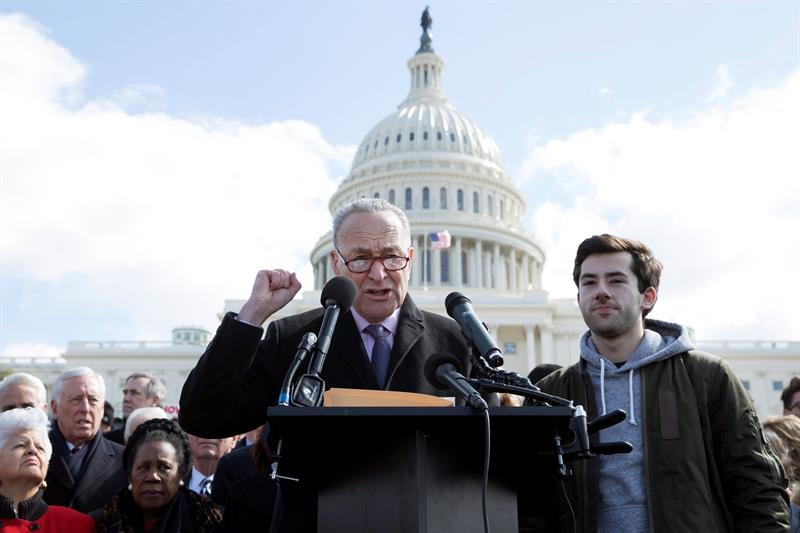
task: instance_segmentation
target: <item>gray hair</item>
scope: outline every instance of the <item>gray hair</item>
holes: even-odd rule
[[[131,412],[126,421],[124,433],[124,440],[127,441],[139,425],[148,420],[155,419],[169,419],[169,417],[165,411],[159,407],[151,406],[138,408]]]
[[[352,214],[356,213],[373,212],[379,213],[388,211],[396,215],[399,220],[404,231],[408,237],[410,246],[411,235],[409,222],[406,215],[401,209],[390,203],[382,199],[372,198],[361,198],[346,205],[337,211],[333,219],[333,242],[335,247],[339,247],[337,241],[341,227],[345,219]]]
[[[92,369],[88,367],[76,367],[63,372],[56,380],[52,389],[52,399],[58,403],[58,401],[62,391],[64,383],[67,379],[84,376],[90,376],[94,377],[98,387],[100,395],[104,400],[106,389],[103,377]]]
[[[143,378],[147,380],[144,390],[145,397],[149,398],[154,396],[158,396],[160,405],[163,405],[166,397],[166,387],[162,380],[147,373],[139,372],[129,375],[126,379],[125,384],[129,383],[131,380],[136,379]]]
[[[47,417],[40,408],[16,408],[0,413],[0,448],[3,448],[11,437],[23,431],[32,431],[38,434],[41,440],[48,462],[52,454],[52,445],[48,437],[49,423]]]
[[[37,376],[22,372],[7,375],[0,383],[0,396],[10,385],[20,385],[32,387],[36,392],[37,408],[47,404],[47,392],[44,384]]]

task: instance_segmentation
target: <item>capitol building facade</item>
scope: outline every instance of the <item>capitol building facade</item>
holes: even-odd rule
[[[505,173],[498,146],[482,129],[447,100],[443,87],[444,60],[434,51],[429,29],[425,26],[418,51],[407,61],[411,90],[395,111],[372,127],[358,147],[350,172],[328,202],[331,214],[353,200],[364,197],[383,198],[403,209],[409,218],[415,252],[409,293],[420,308],[445,315],[444,302],[448,293],[458,291],[468,296],[503,352],[506,368],[525,374],[540,363],[571,364],[579,358],[578,339],[586,329],[574,299],[552,299],[542,285],[542,272],[547,252],[522,225],[526,202],[510,176]],[[50,384],[62,369],[82,365],[93,367],[106,377],[109,401],[121,409],[121,390],[126,376],[135,371],[149,371],[166,380],[169,404],[175,409],[183,382],[210,339],[209,333],[201,328],[175,328],[171,342],[70,342],[61,360],[45,362],[8,361],[13,370],[35,373]],[[764,342],[696,341],[697,347],[725,357],[748,387],[762,417],[781,413],[780,391],[800,369],[800,342]],[[318,307],[322,287],[333,275],[330,253],[333,247],[331,231],[320,237],[310,254],[314,275],[313,290],[307,291],[269,319],[272,320]],[[450,235],[450,248],[433,248],[430,237],[445,231]],[[244,301],[226,299],[223,312],[239,310]]]

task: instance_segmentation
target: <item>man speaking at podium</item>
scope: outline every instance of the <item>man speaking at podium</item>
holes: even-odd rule
[[[351,310],[339,316],[321,375],[328,387],[405,391],[438,395],[443,394],[427,382],[423,371],[427,357],[439,351],[448,351],[460,358],[465,373],[469,372],[468,345],[455,321],[417,308],[407,293],[414,253],[408,220],[400,209],[381,199],[360,199],[342,208],[333,218],[333,248],[331,255],[334,274],[349,278],[358,288]],[[261,270],[256,276],[251,295],[238,314],[228,313],[218,328],[216,335],[185,382],[180,399],[180,424],[188,432],[202,437],[217,438],[246,432],[265,423],[267,406],[277,405],[281,384],[304,334],[320,331],[324,310],[320,308],[271,322],[262,341],[262,324],[274,313],[285,306],[302,287],[294,274],[283,270]]]

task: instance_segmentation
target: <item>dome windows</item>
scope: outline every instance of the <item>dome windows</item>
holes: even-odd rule
[[[387,135],[384,140],[384,144],[385,146],[388,145],[389,141],[389,137]]]
[[[492,217],[493,215],[493,199],[491,195],[487,195],[487,208],[488,216]]]
[[[396,205],[395,200],[395,191],[394,189],[390,189],[388,195],[388,200],[390,204]]]
[[[473,204],[473,212],[477,214],[478,213],[480,213],[480,205],[479,194],[476,190],[475,192],[474,190],[472,198]]]
[[[443,186],[440,190],[440,209],[445,210],[447,210],[447,189]]]
[[[443,136],[441,131],[437,131],[437,140],[440,141],[442,140]]]
[[[396,142],[399,143],[401,142],[402,138],[402,134],[398,133],[396,137]]]
[[[423,140],[427,141],[428,139],[428,131],[423,131]]]
[[[457,210],[460,211],[464,211],[464,193],[463,189],[458,189],[457,192]]]
[[[410,188],[406,188],[405,191],[405,210],[411,210],[412,208],[412,189]]]
[[[456,137],[454,132],[451,132],[450,134],[450,138],[451,142],[455,142],[456,141]]]
[[[430,207],[430,192],[428,187],[424,187],[422,191],[422,208],[425,209],[429,209]]]
[[[411,141],[413,142],[415,138],[415,134],[413,131],[409,133],[409,141]]]

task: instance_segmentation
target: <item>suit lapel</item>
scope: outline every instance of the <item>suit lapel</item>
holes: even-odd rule
[[[407,294],[405,300],[401,307],[400,312],[397,329],[391,353],[387,375],[386,384],[388,389],[396,369],[401,365],[405,358],[413,347],[420,339],[424,331],[424,324],[421,313]]]
[[[339,317],[331,343],[330,352],[334,352],[334,356],[340,358],[347,363],[361,384],[365,388],[378,389],[378,384],[373,374],[371,365],[365,350],[363,342],[350,310]]]
[[[66,461],[60,449],[52,454],[48,473],[70,493],[72,492],[74,485],[74,481]]]
[[[73,497],[73,501],[79,498],[82,493],[95,486],[97,483],[105,481],[109,477],[108,471],[114,468],[114,452],[103,439],[102,435],[98,435],[98,441],[94,450],[90,450],[91,454],[84,460],[88,462],[84,467],[80,481],[75,489]]]

